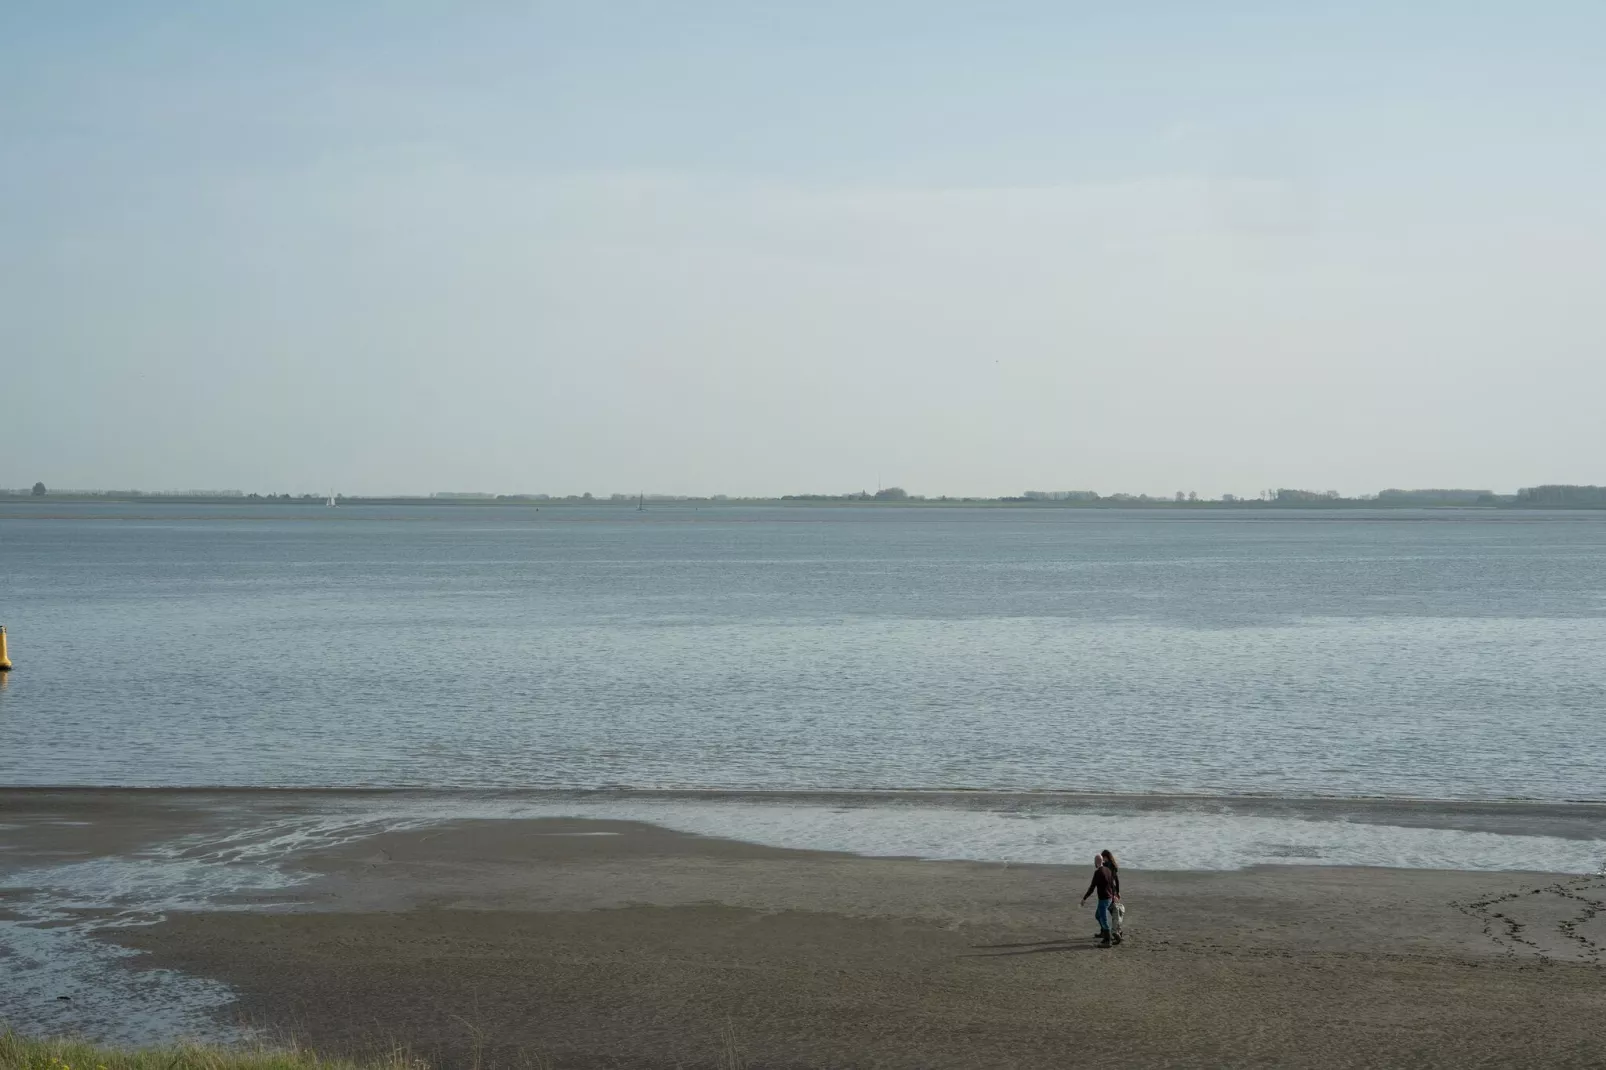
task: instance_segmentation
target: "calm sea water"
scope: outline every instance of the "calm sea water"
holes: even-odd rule
[[[557,508],[94,506],[0,503],[0,610],[18,667],[0,690],[0,784],[842,789],[929,788],[1559,799],[1606,798],[1606,515],[1575,513],[1189,513],[867,508]]]

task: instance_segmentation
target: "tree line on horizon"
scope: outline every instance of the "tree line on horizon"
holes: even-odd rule
[[[338,501],[421,501],[581,504],[625,504],[638,502],[814,502],[1022,504],[1094,507],[1149,506],[1316,507],[1490,507],[1606,509],[1606,485],[1546,484],[1522,488],[1513,494],[1499,494],[1488,490],[1457,488],[1385,489],[1374,494],[1348,498],[1333,490],[1320,491],[1292,488],[1265,489],[1256,496],[1225,494],[1213,499],[1185,490],[1168,497],[1120,492],[1105,494],[1089,490],[1051,491],[1027,490],[1020,495],[991,498],[915,495],[898,486],[836,494],[818,493],[788,494],[775,497],[706,496],[614,493],[604,498],[593,495],[499,494],[476,492],[439,492],[426,496],[363,496],[334,495]],[[50,490],[42,481],[26,489],[0,489],[0,497],[122,499],[127,498],[210,499],[259,502],[296,502],[323,501],[326,495],[229,491]]]

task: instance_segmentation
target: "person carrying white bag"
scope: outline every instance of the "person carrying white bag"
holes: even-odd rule
[[[1106,849],[1100,852],[1104,867],[1109,871],[1112,889],[1112,901],[1109,910],[1110,928],[1114,943],[1120,943],[1124,934],[1124,920],[1126,909],[1121,897],[1118,861],[1110,850]]]
[[[1098,898],[1096,916],[1100,929],[1099,939],[1101,947],[1110,947],[1114,943],[1119,942],[1121,938],[1112,932],[1112,909],[1115,899],[1115,875],[1105,866],[1102,855],[1095,855],[1095,869],[1089,886],[1081,900],[1084,905],[1089,897],[1096,893]]]

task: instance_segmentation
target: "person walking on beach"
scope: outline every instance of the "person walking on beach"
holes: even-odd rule
[[[1119,868],[1116,858],[1110,850],[1106,849],[1100,852],[1104,866],[1110,874],[1112,885],[1112,894],[1110,910],[1110,928],[1114,943],[1122,942],[1123,934],[1125,909],[1122,901]]]
[[[1114,877],[1104,864],[1102,855],[1095,855],[1095,868],[1090,885],[1081,900],[1083,906],[1090,896],[1097,895],[1096,918],[1100,927],[1099,946],[1108,947],[1113,943],[1110,921],[1114,890]]]

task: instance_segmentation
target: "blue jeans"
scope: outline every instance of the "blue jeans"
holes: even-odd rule
[[[1102,933],[1109,933],[1111,928],[1110,908],[1112,904],[1112,900],[1102,898],[1097,901],[1096,918]]]

